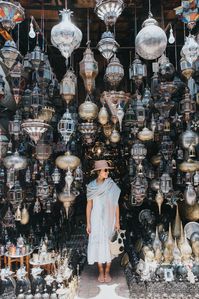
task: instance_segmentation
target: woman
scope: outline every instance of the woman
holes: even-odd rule
[[[87,187],[87,205],[86,212],[87,226],[86,230],[89,235],[89,239],[87,253],[88,264],[94,264],[96,261],[98,264],[98,268],[99,272],[98,281],[101,282],[110,282],[111,278],[110,274],[111,260],[115,257],[110,254],[109,242],[115,230],[120,230],[119,213],[119,208],[118,201],[120,193],[120,189],[114,182],[111,178],[108,178],[109,172],[111,168],[106,160],[95,161],[95,166],[93,170],[97,172],[97,179],[92,181]],[[106,264],[104,270],[103,266],[104,262]]]

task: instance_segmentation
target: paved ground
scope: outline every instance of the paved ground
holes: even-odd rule
[[[114,259],[111,270],[112,279],[111,283],[99,283],[97,280],[98,274],[96,265],[86,265],[80,277],[80,284],[78,290],[77,296],[74,298],[77,299],[119,299],[119,298],[124,299],[129,298],[129,292],[128,287],[126,283],[126,279],[124,275],[123,270],[120,266],[119,259]]]

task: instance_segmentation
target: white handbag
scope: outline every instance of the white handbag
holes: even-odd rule
[[[122,229],[115,231],[110,241],[109,242],[110,247],[110,251],[112,255],[117,256],[123,252],[124,250],[124,241],[126,238],[125,234],[126,230],[120,230]]]

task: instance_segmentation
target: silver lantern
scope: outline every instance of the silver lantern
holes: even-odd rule
[[[53,27],[51,31],[51,41],[54,46],[58,48],[63,56],[67,59],[68,59],[73,51],[79,47],[82,39],[82,33],[79,28],[76,27],[71,21],[71,16],[72,12],[69,10],[64,9],[64,10],[60,12],[60,13],[62,17],[62,21],[58,24]]]
[[[24,157],[19,155],[19,154],[17,151],[13,154],[8,156],[3,159],[3,163],[6,168],[9,169],[13,168],[13,169],[18,171],[19,170],[25,169],[27,166],[27,158]]]
[[[136,162],[138,164],[145,159],[147,152],[147,150],[143,143],[142,143],[138,141],[136,141],[132,146],[131,150],[131,154],[133,158]]]
[[[44,61],[44,54],[41,49],[39,45],[36,45],[34,49],[30,54],[30,61],[33,67],[37,72],[40,66]]]
[[[145,20],[142,26],[143,27],[136,37],[135,44],[136,48],[136,52],[143,58],[147,60],[152,60],[156,59],[161,56],[164,52],[166,48],[167,44],[167,37],[163,29],[161,29],[158,25],[157,21],[153,18],[151,14],[150,14],[147,20]]]
[[[119,84],[123,78],[124,76],[124,69],[118,58],[114,55],[107,67],[106,70],[104,78],[110,85],[111,87],[116,88]]]
[[[163,173],[163,174],[160,179],[160,188],[163,194],[166,194],[170,192],[168,191],[171,191],[173,187],[172,183],[172,179],[169,175],[168,173]]]
[[[129,78],[135,82],[135,84],[139,86],[142,82],[143,80],[147,75],[147,70],[146,65],[142,63],[138,56],[139,55],[135,55],[135,58],[132,64],[129,69]]]
[[[75,129],[75,121],[72,117],[71,112],[70,114],[69,109],[67,109],[62,118],[58,124],[58,130],[62,136],[65,142],[67,143],[70,139],[70,138],[73,133]]]
[[[97,47],[100,52],[103,56],[105,58],[108,60],[115,54],[119,46],[119,44],[115,41],[113,33],[109,32],[111,31],[107,31],[103,33],[101,39],[98,44]]]
[[[5,157],[7,152],[8,146],[8,139],[4,131],[0,128],[0,160]]]
[[[29,136],[35,143],[36,144],[40,139],[43,133],[47,131],[51,126],[45,123],[44,122],[37,119],[28,119],[23,122],[21,126],[22,130],[26,132]]]
[[[74,97],[76,93],[77,78],[73,70],[72,69],[68,69],[62,80],[60,84],[60,94],[64,100],[65,100],[68,105],[72,99],[73,100]]]
[[[124,8],[124,1],[122,0],[97,0],[96,3],[95,11],[99,18],[104,21],[107,26],[111,25],[110,26],[115,24],[117,20],[117,19],[121,14]]]
[[[4,64],[5,64],[8,69],[11,69],[14,64],[15,63],[18,56],[20,56],[20,54],[14,41],[13,40],[9,40],[7,41],[6,41],[3,47],[0,51],[1,56],[3,59]]]

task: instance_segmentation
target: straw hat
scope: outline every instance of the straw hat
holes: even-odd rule
[[[113,169],[113,167],[110,167],[108,163],[108,161],[104,160],[97,160],[96,162],[95,160],[94,169],[90,172],[92,172],[103,169]]]

